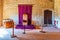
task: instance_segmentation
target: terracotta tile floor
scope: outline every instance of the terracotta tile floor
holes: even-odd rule
[[[60,40],[60,29],[51,27],[44,27],[44,31],[46,31],[46,33],[41,33],[40,30],[34,30],[36,29],[30,30],[26,30],[26,34],[23,34],[23,30],[21,29],[15,29],[15,33],[14,34],[18,37],[12,38],[11,39],[12,29],[12,28],[7,29],[5,28],[0,28],[0,40]]]

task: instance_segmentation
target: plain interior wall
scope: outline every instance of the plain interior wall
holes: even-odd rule
[[[60,0],[55,0],[54,3],[56,4],[54,4],[55,16],[55,20],[57,21],[56,24],[57,27],[60,28]]]

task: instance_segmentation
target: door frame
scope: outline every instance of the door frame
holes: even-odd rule
[[[49,10],[52,11],[52,24],[50,25],[54,25],[54,21],[55,17],[54,10],[49,8],[47,8],[42,11],[43,13],[43,25],[47,25],[45,24],[44,23],[44,12],[45,10]]]
[[[44,24],[52,24],[52,11],[48,10],[44,10]],[[49,22],[49,20],[50,20],[50,21]]]

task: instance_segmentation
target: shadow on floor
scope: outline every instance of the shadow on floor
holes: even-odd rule
[[[15,37],[19,40],[30,40],[30,39],[19,37]]]

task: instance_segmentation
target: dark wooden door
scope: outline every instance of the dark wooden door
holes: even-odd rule
[[[44,12],[44,24],[52,24],[52,11],[46,10]]]

